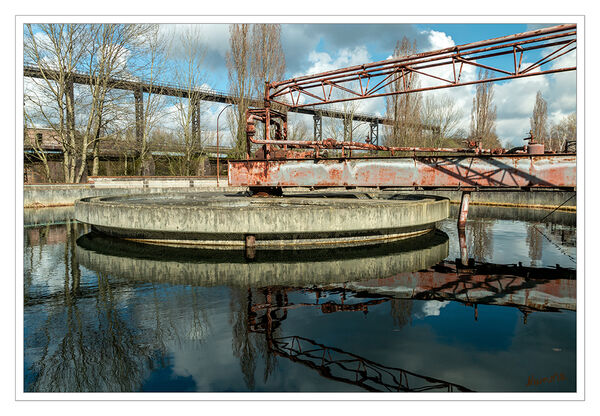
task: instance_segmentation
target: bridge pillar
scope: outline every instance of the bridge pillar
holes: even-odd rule
[[[352,118],[344,118],[343,121],[343,135],[344,141],[352,141]]]
[[[313,116],[314,124],[314,140],[322,141],[322,113],[318,113]]]
[[[378,145],[379,145],[378,134],[378,122],[371,122],[370,125],[370,132],[369,137],[371,141],[371,144]]]
[[[192,139],[197,146],[201,143],[201,120],[200,103],[200,99],[196,97],[191,99],[192,111]]]
[[[136,148],[137,152],[141,152],[142,148],[144,133],[145,126],[144,125],[144,115],[143,92],[141,89],[134,90],[135,109],[136,131]]]

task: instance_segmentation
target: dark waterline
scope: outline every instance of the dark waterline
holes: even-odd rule
[[[503,392],[576,391],[576,347],[575,214],[555,212],[541,224],[535,224],[550,211],[476,207],[471,209],[466,238],[471,265],[462,267],[455,219],[439,223],[439,230],[413,240],[363,248],[306,252],[258,252],[254,260],[246,260],[243,253],[144,247],[90,233],[88,227],[70,219],[70,210],[26,210],[24,235],[24,391],[144,391],[151,392],[214,391],[219,392],[268,391],[310,392],[363,391],[470,391]]]

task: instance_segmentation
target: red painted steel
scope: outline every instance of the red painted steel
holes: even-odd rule
[[[323,187],[346,186],[369,187],[449,187],[453,188],[520,187],[576,188],[576,156],[569,154],[548,155],[450,156],[387,158],[328,159],[300,160],[261,160],[229,161],[229,186],[282,187]]]
[[[469,192],[463,192],[462,194],[460,207],[459,212],[459,216],[457,224],[459,229],[464,229],[466,226],[467,219],[469,206],[470,194]]]

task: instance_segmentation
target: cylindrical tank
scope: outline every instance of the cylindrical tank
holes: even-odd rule
[[[530,143],[528,146],[528,154],[544,154],[544,144],[538,143]]]

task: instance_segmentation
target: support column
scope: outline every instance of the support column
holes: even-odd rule
[[[255,259],[256,251],[256,240],[255,235],[246,235],[245,238],[245,255],[246,259],[251,260]]]
[[[143,93],[141,89],[136,89],[138,90],[134,90],[135,109],[136,131],[136,151],[140,154],[142,150],[144,130],[144,114]]]
[[[191,98],[192,112],[192,139],[195,144],[199,146],[201,142],[201,119],[200,104],[200,100],[196,97]]]
[[[319,112],[313,116],[314,124],[314,140],[318,141],[322,141],[322,116]]]
[[[459,229],[465,230],[468,213],[470,197],[470,192],[466,191],[463,191],[461,201],[459,212],[458,222],[457,224]]]
[[[376,122],[371,122],[370,125],[370,133],[369,137],[371,141],[371,144],[375,145],[379,145],[378,134],[378,125],[380,125]]]
[[[352,118],[349,119],[345,118],[343,120],[343,127],[344,135],[343,133],[344,141],[352,141]]]
[[[468,255],[468,250],[466,240],[466,236],[465,229],[459,227],[458,230],[458,234],[460,254],[460,261],[462,265],[462,266],[467,267],[469,258]]]

